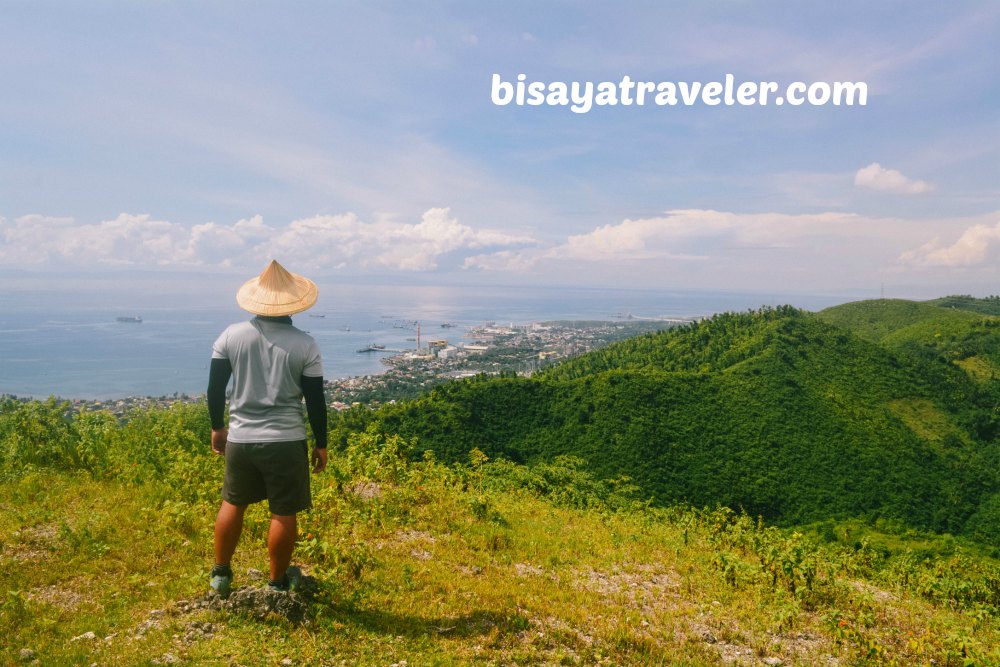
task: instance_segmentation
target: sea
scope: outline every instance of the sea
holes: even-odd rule
[[[253,317],[236,307],[233,286],[192,289],[188,284],[173,291],[169,283],[150,289],[113,280],[52,289],[13,288],[0,295],[0,393],[22,397],[103,400],[136,396],[200,395],[205,392],[212,343],[227,325]],[[518,286],[319,284],[321,297],[314,308],[293,317],[294,324],[316,338],[324,358],[324,376],[329,379],[382,373],[387,367],[381,360],[393,350],[413,349],[419,322],[422,340],[445,338],[453,343],[467,339],[467,328],[491,322],[502,325],[558,320],[611,320],[622,317],[699,317],[786,303],[813,311],[852,299],[830,295],[794,296],[713,291],[677,291]],[[386,352],[358,352],[373,344],[385,346]],[[139,318],[141,322],[121,321],[117,318]]]

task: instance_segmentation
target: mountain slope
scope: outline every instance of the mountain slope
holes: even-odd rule
[[[600,477],[631,476],[658,504],[685,501],[700,505],[725,504],[782,523],[799,523],[831,517],[864,514],[891,517],[938,530],[961,531],[984,497],[996,489],[995,455],[975,426],[982,392],[953,364],[902,355],[809,314],[787,307],[751,313],[721,315],[686,327],[631,339],[569,361],[535,378],[486,378],[447,385],[416,401],[383,409],[372,416],[377,429],[418,438],[420,449],[430,449],[445,460],[462,460],[473,447],[518,461],[546,460],[563,453],[583,457]]]
[[[912,301],[883,299],[850,303],[824,310],[816,315],[822,320],[849,330],[862,337],[879,343],[895,352],[924,358],[939,357],[960,367],[974,380],[983,385],[1000,376],[1000,318],[974,312]]]
[[[1000,316],[1000,296],[994,295],[983,298],[978,298],[967,295],[951,295],[926,302],[928,304],[946,308],[965,310],[987,315]]]

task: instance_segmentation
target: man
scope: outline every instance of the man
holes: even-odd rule
[[[327,461],[327,430],[321,354],[314,338],[293,326],[290,315],[306,310],[317,302],[318,289],[313,282],[286,270],[275,260],[257,277],[246,282],[236,294],[240,307],[256,315],[252,320],[228,326],[213,345],[207,398],[212,427],[211,445],[214,453],[225,456],[225,474],[214,536],[215,562],[209,584],[222,598],[229,595],[233,578],[231,563],[242,530],[244,513],[248,505],[267,498],[271,515],[268,537],[270,568],[269,587],[281,591],[293,590],[302,572],[289,566],[297,537],[296,513],[311,508],[308,452],[302,410],[303,397],[315,440],[311,458],[314,474],[325,469]],[[225,424],[226,387],[233,378],[229,428]]]

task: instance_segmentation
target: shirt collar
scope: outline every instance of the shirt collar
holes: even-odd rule
[[[262,321],[270,322],[287,324],[292,325],[292,320],[290,316],[272,316],[256,315],[255,319]]]

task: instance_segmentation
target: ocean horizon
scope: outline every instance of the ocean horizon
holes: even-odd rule
[[[58,290],[22,289],[0,296],[0,393],[19,397],[105,400],[135,396],[199,395],[205,392],[212,343],[227,325],[252,317],[236,306],[234,296],[218,289],[190,290],[129,290],[127,285],[108,285],[104,289]],[[409,285],[341,285],[320,283],[320,298],[315,307],[292,318],[296,326],[316,337],[324,357],[324,376],[329,379],[376,374],[386,369],[380,353],[359,354],[357,350],[372,344],[385,345],[389,350],[414,348],[415,322],[420,322],[422,339],[437,338],[462,341],[469,327],[492,321],[501,324],[562,320],[611,320],[630,313],[639,317],[702,317],[721,312],[787,304],[813,311],[852,299],[848,297],[824,295],[774,295],[713,291],[685,291],[551,287],[506,287]],[[141,322],[118,321],[118,318],[141,318]]]

